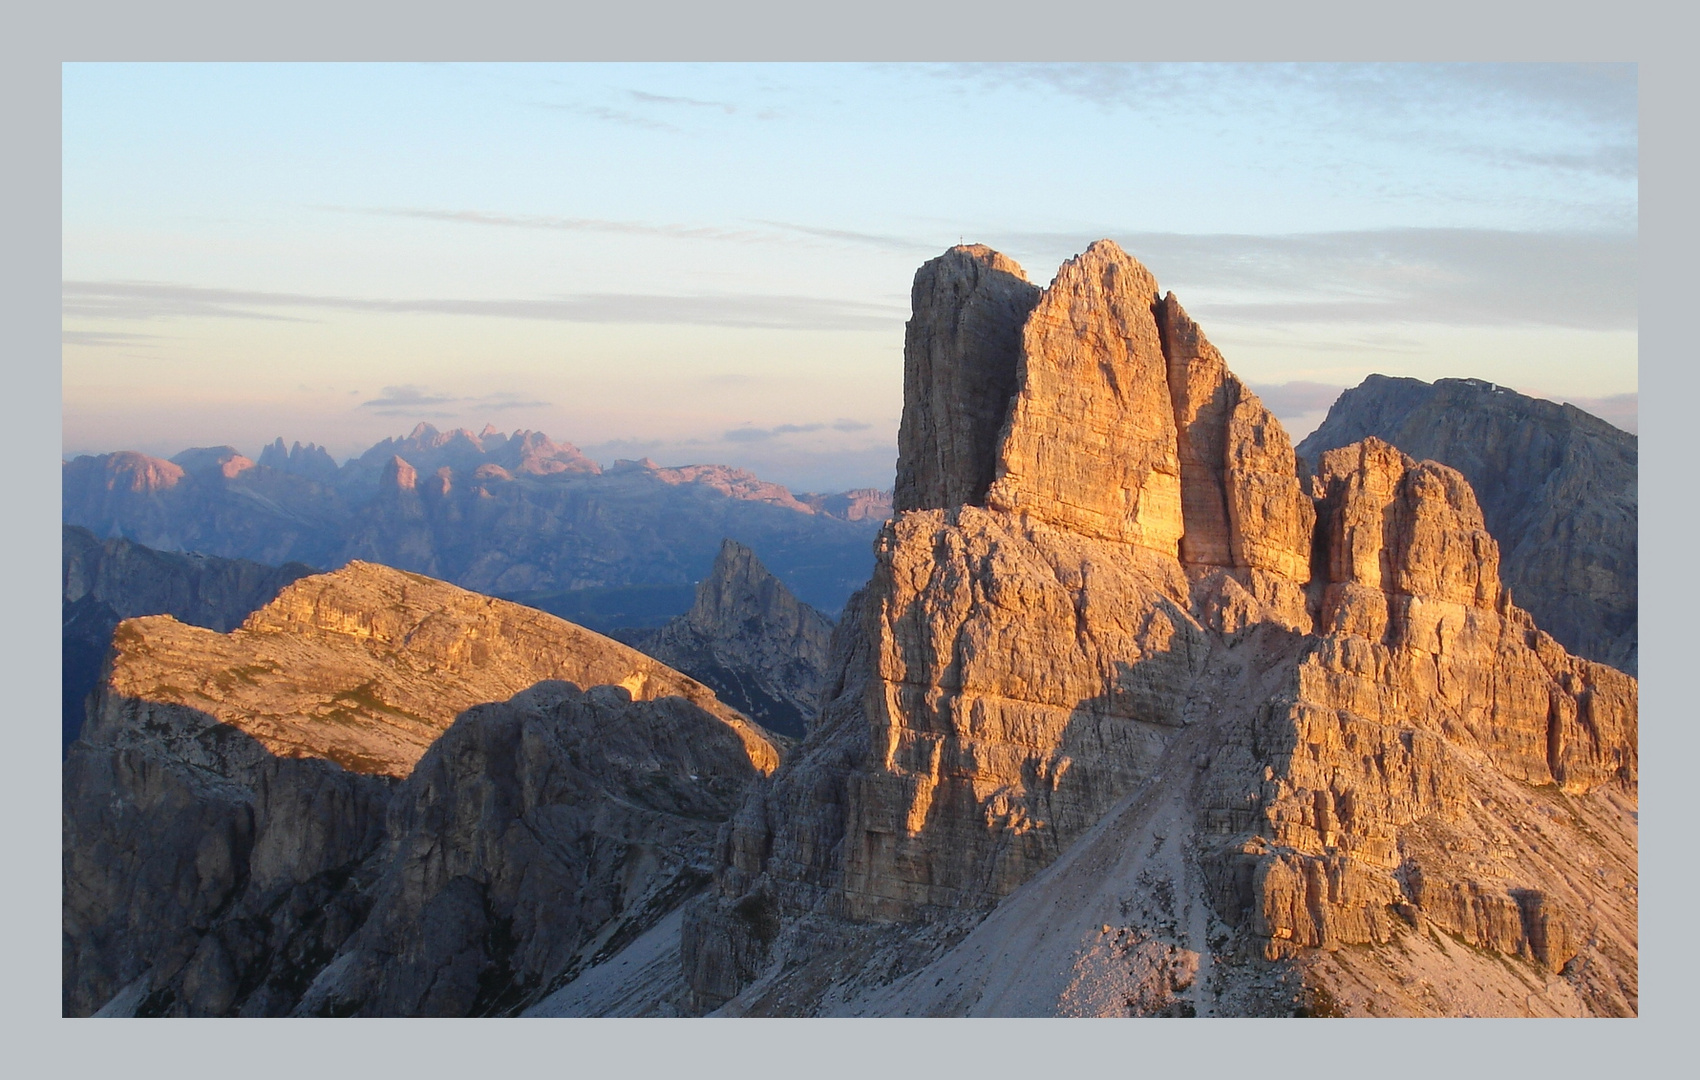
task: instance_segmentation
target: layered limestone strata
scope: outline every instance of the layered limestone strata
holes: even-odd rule
[[[699,1007],[744,1012],[881,1011],[826,973],[866,925],[946,923],[997,906],[1117,812],[1130,830],[1151,829],[1149,806],[1174,800],[1174,831],[1144,834],[1122,913],[1151,972],[1186,951],[1219,975],[1107,999],[1084,982],[1011,1008],[1067,1012],[1094,1001],[1126,1011],[1266,1012],[1305,1007],[1320,951],[1352,943],[1381,945],[1424,928],[1557,972],[1586,951],[1590,987],[1558,994],[1557,1011],[1634,1011],[1634,928],[1619,891],[1597,908],[1607,929],[1582,928],[1601,883],[1522,855],[1493,862],[1461,854],[1484,837],[1525,836],[1554,804],[1599,853],[1614,875],[1633,874],[1633,818],[1580,802],[1608,790],[1634,804],[1636,683],[1621,673],[1568,656],[1511,604],[1497,577],[1497,553],[1466,482],[1455,472],[1370,442],[1337,452],[1305,491],[1286,434],[1143,267],[1105,240],[1062,268],[1022,322],[971,318],[990,280],[1019,294],[1020,269],[986,248],[958,248],[921,269],[906,354],[905,430],[896,517],[880,535],[873,580],[844,613],[823,713],[796,756],[742,807],[724,841],[717,893],[686,914],[681,958]],[[976,443],[950,410],[966,398],[978,417],[998,410],[959,388],[996,386],[1013,348],[1017,382],[994,444]],[[944,1012],[972,1011],[983,997],[932,1003]],[[995,473],[980,499],[978,463],[990,459]],[[940,347],[939,326],[975,328]],[[1394,1011],[1446,1010],[1406,998]]]
[[[69,751],[64,778],[64,1011],[74,1015],[280,1015],[295,1011],[455,1015],[516,1009],[598,953],[643,931],[707,878],[709,841],[751,781],[776,767],[784,743],[715,699],[705,687],[632,649],[537,611],[387,568],[358,564],[295,582],[228,635],[186,626],[162,616],[121,624],[91,721]]]

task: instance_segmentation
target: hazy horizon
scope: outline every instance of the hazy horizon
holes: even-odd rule
[[[958,241],[986,243],[1016,258],[1038,284],[1092,240],[1109,236],[1148,266],[1298,438],[1320,421],[1328,399],[1372,372],[1421,378],[1475,377],[1580,406],[1633,431],[1636,378],[1637,97],[1634,65],[179,65],[69,64],[63,80],[63,453],[130,449],[167,456],[194,445],[231,445],[251,456],[274,438],[325,445],[339,461],[415,425],[539,430],[605,463],[620,457],[736,465],[801,491],[890,486],[901,397],[901,340],[914,268]]]

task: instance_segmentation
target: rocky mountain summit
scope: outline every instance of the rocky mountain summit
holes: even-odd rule
[[[1633,1014],[1636,1007],[1636,680],[1610,667],[1570,655],[1511,600],[1477,497],[1460,472],[1371,438],[1326,452],[1303,480],[1284,430],[1146,269],[1110,242],[1100,240],[1038,290],[1010,259],[982,247],[957,247],[919,270],[905,350],[905,405],[894,519],[880,532],[873,577],[839,621],[822,712],[797,752],[746,800],[721,838],[715,890],[685,912],[678,944],[694,1007],[726,1014],[1112,1015]]]
[[[100,668],[120,621],[140,615],[167,614],[183,623],[221,632],[230,631],[292,581],[318,571],[297,562],[276,568],[247,561],[158,551],[121,539],[97,540],[88,530],[68,525],[62,528],[62,638],[63,740],[67,748],[82,726],[88,696],[99,682]]]
[[[130,452],[78,458],[63,465],[63,520],[104,537],[120,537],[164,551],[190,551],[275,565],[291,561],[334,567],[354,559],[396,566],[494,595],[526,597],[572,590],[690,585],[709,573],[720,537],[731,536],[759,550],[792,591],[825,610],[835,611],[866,576],[871,540],[886,515],[881,493],[863,491],[798,498],[785,488],[724,464],[664,467],[649,461],[619,461],[605,471],[576,448],[531,431],[440,431],[422,422],[405,438],[387,439],[339,468],[321,448],[272,444],[254,461],[230,447],[194,448],[165,461]]]
[[[646,928],[707,879],[709,843],[749,783],[776,766],[785,743],[720,703],[706,687],[625,646],[532,609],[390,568],[355,562],[334,573],[299,578],[227,635],[153,615],[120,624],[93,713],[64,765],[64,1004],[67,1015],[276,1015],[304,1012],[453,1015],[510,1010]]]
[[[1539,625],[1572,652],[1635,674],[1638,654],[1637,545],[1638,437],[1574,407],[1527,396],[1479,379],[1443,379],[1431,384],[1414,379],[1373,375],[1339,397],[1322,425],[1299,445],[1298,452],[1313,462],[1329,451],[1369,437],[1378,438],[1419,459],[1432,459],[1457,469],[1474,488],[1487,528],[1500,544],[1503,582]]]
[[[631,645],[711,687],[720,698],[769,729],[801,740],[808,720],[818,712],[820,688],[825,675],[833,623],[818,611],[796,599],[761,563],[748,548],[730,539],[724,541],[711,574],[698,585],[691,610],[656,631],[620,635]]]

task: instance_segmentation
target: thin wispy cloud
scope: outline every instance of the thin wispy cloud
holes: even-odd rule
[[[62,345],[69,345],[94,347],[143,346],[156,339],[154,335],[116,332],[62,330]]]
[[[508,228],[578,232],[596,232],[623,235],[655,236],[676,239],[711,240],[739,242],[783,240],[782,236],[750,230],[671,224],[654,224],[621,220],[526,214],[505,214],[474,210],[453,210],[417,208],[352,207],[324,206],[317,209],[362,215]]]
[[[644,104],[665,105],[672,105],[719,110],[728,115],[734,114],[738,111],[735,105],[724,102],[703,100],[684,97],[653,94],[638,90],[628,90],[628,95],[634,100]]]
[[[428,394],[423,388],[412,385],[384,387],[379,398],[361,402],[362,407],[390,408],[444,404],[460,400],[460,398]]]
[[[230,290],[168,283],[67,281],[63,283],[65,317],[140,320],[173,317],[300,320],[299,316],[277,313],[281,310],[347,311],[384,314],[431,314],[595,324],[687,325],[798,330],[889,330],[902,324],[908,313],[895,305],[800,296],[749,294],[678,296],[639,294],[585,294],[549,299],[428,299],[404,300]]]
[[[201,318],[235,318],[293,322],[308,321],[296,316],[254,309],[276,305],[276,294],[198,288],[148,282],[106,282],[64,281],[62,285],[62,315],[67,318],[110,320],[128,320],[176,317]]]
[[[907,253],[936,253],[937,244],[921,238],[757,219],[753,222],[767,229],[735,228],[537,214],[514,214],[475,210],[391,207],[320,206],[313,208],[338,213],[517,229],[605,233],[609,234],[742,243],[793,244],[807,238],[874,247]]]
[[[1283,384],[1265,384],[1251,387],[1265,406],[1279,418],[1297,417],[1328,409],[1345,388],[1337,385],[1331,385],[1308,381],[1291,381]]]
[[[1264,116],[1271,131],[1303,132],[1310,150],[1356,156],[1358,146],[1396,142],[1515,171],[1567,171],[1622,183],[1637,175],[1638,89],[1634,64],[1385,64],[996,63],[936,65],[921,69],[970,93],[1007,89],[1058,94],[1109,112],[1139,113],[1153,122],[1207,123],[1220,119]]]
[[[1195,317],[1207,312],[1211,322],[1272,325],[1298,323],[1378,324],[1417,323],[1468,326],[1539,325],[1592,330],[1635,329],[1638,318],[1638,264],[1636,235],[1449,229],[1399,229],[1286,235],[1190,235],[1107,231],[1108,235],[1152,269],[1165,289],[1173,288]],[[1001,240],[1014,250],[1079,252],[1094,237],[1084,233],[1003,234]]]
[[[375,415],[410,417],[422,419],[451,419],[467,413],[484,413],[518,408],[547,407],[552,403],[509,392],[469,396],[442,394],[414,384],[383,387],[380,396],[360,403],[360,408],[372,410]],[[456,410],[442,410],[440,406],[456,406]]]
[[[726,431],[722,437],[724,441],[736,443],[762,442],[786,435],[831,430],[847,433],[868,430],[873,426],[867,422],[841,418],[830,423],[816,422],[801,424],[786,423],[767,428],[743,427]]]
[[[920,238],[803,225],[758,219],[759,223],[795,233],[818,238],[871,246],[904,253],[921,252],[938,253],[938,246]]]
[[[535,107],[579,115],[592,119],[659,132],[677,133],[681,130],[674,125],[642,115],[601,106],[572,103],[532,102]]]

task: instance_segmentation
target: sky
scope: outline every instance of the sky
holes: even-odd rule
[[[901,405],[902,339],[914,269],[957,242],[983,242],[1015,258],[1040,285],[1095,238],[1110,237],[1147,265],[1298,439],[1316,425],[1339,390],[1371,374],[1480,378],[1589,409],[1633,431],[1637,388],[1637,91],[1634,65],[738,65],[369,65],[69,64],[63,68],[63,450],[69,454],[132,449],[167,457],[187,447],[228,444],[252,456],[274,438],[324,445],[340,460],[417,424],[540,430],[604,462],[648,456],[664,464],[728,463],[801,491],[890,486]]]

